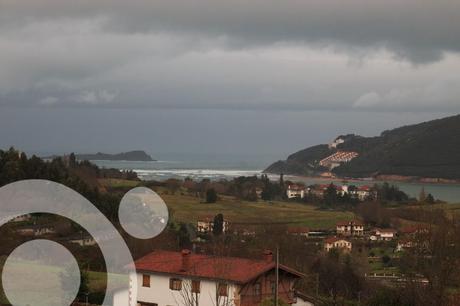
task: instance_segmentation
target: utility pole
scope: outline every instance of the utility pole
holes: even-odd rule
[[[275,273],[276,277],[275,290],[275,306],[278,306],[279,287],[279,246],[277,246],[276,251],[276,266]]]

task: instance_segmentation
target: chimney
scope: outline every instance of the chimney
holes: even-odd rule
[[[272,251],[268,250],[266,250],[263,252],[263,256],[266,262],[272,262],[273,260],[273,255]]]
[[[182,263],[181,267],[181,271],[184,272],[188,271],[190,268],[190,261],[191,251],[187,249],[183,249],[185,250],[182,250],[181,255]]]

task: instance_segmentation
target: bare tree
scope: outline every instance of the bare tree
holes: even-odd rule
[[[187,306],[199,306],[200,294],[200,280],[188,279],[184,279],[186,280],[182,280],[181,289],[179,292],[180,299],[180,303],[177,303],[177,299],[176,302],[178,305]]]

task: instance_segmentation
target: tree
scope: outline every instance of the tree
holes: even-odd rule
[[[338,199],[337,191],[336,188],[333,183],[331,183],[324,192],[324,201],[327,206],[331,207],[337,203]]]
[[[73,168],[74,167],[75,167],[77,163],[76,156],[73,152],[69,155],[69,166]]]
[[[183,249],[188,248],[191,246],[191,237],[187,224],[183,223],[180,223],[179,229],[178,232],[178,239],[179,247]]]
[[[214,235],[216,235],[217,236],[222,234],[224,230],[224,218],[222,214],[217,214],[214,218],[213,226],[212,230]]]
[[[419,194],[419,201],[420,203],[424,203],[426,200],[426,195],[424,187],[423,186]]]
[[[429,204],[434,204],[435,202],[435,200],[432,194],[430,192],[426,197],[426,203]]]
[[[211,188],[206,191],[206,203],[215,203],[217,200],[217,195],[216,191],[212,188]]]

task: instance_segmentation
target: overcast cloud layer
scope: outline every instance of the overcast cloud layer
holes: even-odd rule
[[[215,109],[285,111],[320,111],[326,122],[328,112],[369,113],[388,112],[425,113],[416,118],[433,118],[441,114],[460,113],[460,3],[456,0],[394,0],[380,1],[358,0],[248,0],[217,1],[213,0],[170,0],[158,1],[130,0],[80,0],[76,1],[48,0],[0,0],[0,110],[9,108],[9,117],[27,107],[39,112],[68,107],[86,110],[119,108],[204,110]],[[405,123],[400,115],[394,122]],[[387,126],[383,123],[373,129]]]
[[[451,0],[429,1],[417,0],[395,1],[340,0],[322,1],[290,0],[213,1],[209,0],[185,1],[104,1],[0,0],[0,89],[1,105],[32,105],[45,107],[65,105],[84,106],[141,106],[179,108],[355,109],[447,111],[458,111],[460,34],[460,4]]]

